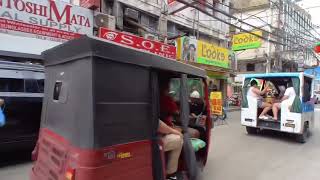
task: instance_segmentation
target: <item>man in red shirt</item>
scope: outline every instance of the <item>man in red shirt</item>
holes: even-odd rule
[[[181,132],[182,131],[181,127],[177,126],[173,123],[174,117],[176,117],[180,115],[179,108],[175,101],[174,100],[169,94],[169,84],[170,80],[169,79],[165,79],[165,80],[160,81],[160,119],[162,119],[164,123],[173,128],[176,129]],[[200,136],[200,134],[198,130],[192,128],[188,128],[188,131],[191,137],[194,138],[199,138]]]

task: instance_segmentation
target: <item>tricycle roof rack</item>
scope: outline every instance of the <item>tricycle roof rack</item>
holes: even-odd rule
[[[309,77],[313,77],[312,76],[305,74],[302,72],[286,72],[284,73],[269,73],[253,74],[247,74],[243,76],[246,78],[270,78],[275,77],[273,78],[280,77],[300,77],[301,74],[302,76],[302,74]]]
[[[42,55],[45,60],[45,66],[49,66],[64,63],[82,58],[91,57],[99,57],[113,61],[121,62],[122,63],[135,64],[139,66],[147,67],[175,72],[184,73],[194,76],[205,78],[207,78],[206,71],[197,67],[190,65],[174,60],[166,58],[144,51],[135,49],[121,45],[105,40],[99,38],[86,36],[83,36],[78,39],[73,40],[65,43],[43,52]]]

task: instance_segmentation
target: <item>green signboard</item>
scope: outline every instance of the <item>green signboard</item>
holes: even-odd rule
[[[248,33],[242,33],[233,36],[232,45],[232,49],[233,51],[237,51],[249,49],[255,49],[261,47],[262,43],[261,39],[258,37]],[[258,35],[261,36],[262,36],[262,32],[260,31],[254,31],[253,33]]]

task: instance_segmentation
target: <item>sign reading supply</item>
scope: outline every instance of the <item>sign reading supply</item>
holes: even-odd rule
[[[142,38],[137,36],[125,33],[115,31],[104,28],[100,28],[99,33],[99,37],[110,41],[116,42],[116,43],[131,47],[137,49],[144,50],[158,55],[164,57],[174,59],[176,58],[176,47],[174,46],[155,41],[147,39]]]
[[[255,49],[261,47],[262,43],[261,38],[258,37],[248,33],[240,33],[242,34],[237,34],[233,36],[232,45],[232,49],[233,51],[237,51],[249,49]],[[262,31],[254,31],[253,33],[257,35],[262,36]]]
[[[64,2],[48,0],[0,0],[0,33],[3,33],[17,35],[28,37],[33,37],[41,39],[62,42],[76,38],[82,34],[93,35],[93,14],[91,10],[72,5]]]
[[[189,62],[193,62],[208,65],[215,66],[224,68],[228,68],[230,67],[229,50],[225,48],[220,47],[214,44],[213,44],[198,40],[194,37],[182,37],[177,40],[177,46],[178,50],[177,55],[177,59],[180,60]]]

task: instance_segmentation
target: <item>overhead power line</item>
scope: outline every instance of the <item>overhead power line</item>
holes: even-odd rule
[[[251,17],[255,17],[255,19],[258,19],[264,22],[266,22],[261,19],[263,17],[259,17],[255,16],[269,9],[266,9],[253,15],[248,16],[247,18],[243,19],[244,20],[250,19]],[[224,4],[219,2],[216,2],[230,8],[231,9],[232,9],[239,12],[239,10],[230,6]],[[320,6],[310,6],[312,7],[304,8],[305,9],[320,8]],[[299,34],[298,37],[310,42],[313,42],[314,44],[314,41],[311,41],[303,37],[302,38]],[[320,40],[319,39],[315,37],[312,33],[308,31],[312,36],[313,37],[312,38],[316,39]],[[294,30],[288,25],[289,28],[295,32],[292,33],[296,34],[295,30]],[[313,52],[312,54],[317,60],[318,58]],[[311,26],[316,33],[319,34],[315,29],[313,26]],[[285,14],[286,12],[282,13],[276,14],[278,15]],[[306,35],[306,34],[304,32],[300,31],[297,32],[299,32]],[[307,35],[307,36],[312,37],[309,35]],[[269,17],[271,16],[267,16],[265,17]],[[270,25],[267,23],[266,23],[266,24]],[[295,18],[294,20],[296,21]],[[271,24],[270,26],[272,27]],[[230,19],[231,21],[231,18]]]
[[[244,32],[248,33],[265,40],[273,43],[276,44],[284,45],[285,44],[269,39],[264,37],[256,34],[252,32],[235,25],[231,23],[226,21],[221,18],[212,15],[212,14],[205,10],[200,8],[197,6],[191,3],[187,2],[184,0],[175,0],[177,1],[188,6],[198,10],[203,13],[222,22],[226,24],[236,28],[243,31]],[[266,31],[255,26],[256,29],[262,30],[268,33],[271,33],[267,31]],[[226,13],[228,17],[230,15]]]
[[[230,15],[227,13],[221,10],[217,9],[213,7],[211,7],[205,6],[212,9],[224,15],[232,18],[235,19],[241,23],[242,23],[249,26],[254,27],[256,29],[258,29],[268,33],[268,32],[269,31],[267,31],[263,29],[260,28],[262,27],[257,27],[248,23],[247,22],[243,23],[244,22],[243,20],[239,21],[239,19],[237,17]],[[280,35],[275,33],[269,32],[271,35],[275,36],[279,38],[284,39],[284,37]],[[265,23],[272,28],[276,29],[278,28],[275,28],[271,25],[264,21],[264,23]],[[293,44],[297,42],[290,40],[292,39],[285,39],[288,41],[292,42]],[[287,45],[286,45],[277,41],[278,43],[276,44],[280,44],[284,46],[289,46]],[[208,4],[212,6],[214,5],[207,2],[207,4]]]
[[[255,34],[252,32],[242,28],[224,20],[223,19],[216,16],[215,16],[204,9],[201,8],[195,4],[187,2],[188,1],[182,0],[175,0],[181,3],[197,10],[211,17],[228,25],[236,28],[244,32],[251,34],[264,40],[272,43],[288,47],[292,48],[292,46],[284,44],[284,43],[274,40],[268,38]],[[265,30],[258,27],[252,25],[248,23],[243,23],[245,24],[249,24],[249,26],[254,27],[255,29],[263,31],[267,33],[273,34],[273,35],[281,38],[281,40],[286,38],[282,37],[284,36],[280,36],[277,34],[271,33]],[[239,20],[239,19],[223,11],[221,13],[228,17],[232,17],[233,18]],[[204,5],[209,8],[215,11],[216,8],[211,7],[206,4],[202,4],[200,5]],[[288,39],[286,40],[292,42],[292,44],[296,44],[296,41],[290,40],[292,39]],[[305,48],[304,46],[298,45],[301,48]],[[219,14],[221,11],[222,10],[218,10]],[[241,22],[241,21],[242,20],[238,21]]]
[[[188,6],[196,9],[207,15],[220,21],[224,23],[234,27],[248,33],[258,37],[265,40],[269,41],[276,44],[284,45],[285,44],[272,40],[268,40],[268,39],[264,37],[253,33],[247,30],[237,26],[231,23],[227,22],[221,18],[217,17],[205,10],[198,7],[198,6],[188,2],[184,0],[176,0],[179,2]],[[255,29],[261,30],[262,31],[268,34],[270,34],[274,36],[281,37],[277,34],[273,33],[251,24],[247,23],[232,15],[231,15],[228,13],[214,7],[208,5],[213,5],[209,3],[207,3],[197,2],[201,5],[203,5],[212,10],[222,14],[226,16],[234,19],[238,21]]]
[[[218,9],[212,6],[214,5],[207,2],[203,3],[204,2],[198,2],[202,5],[204,5],[208,8],[209,8],[214,11],[222,14],[226,16],[234,19],[241,23],[256,29],[259,29],[264,32],[268,34],[275,35],[273,36],[279,37],[279,35],[268,31],[260,28],[256,26],[241,20],[239,18],[229,14],[229,13],[226,12],[222,10]],[[184,1],[184,2],[186,1],[182,0],[180,1]],[[181,0],[177,0],[179,1]]]
[[[309,9],[320,8],[320,5],[316,5],[318,6],[312,6],[304,8],[302,9],[306,9],[304,10]],[[300,5],[300,7],[301,7],[301,6]]]
[[[258,19],[267,25],[273,28],[276,28],[274,27],[266,22],[266,21],[261,18],[267,18],[271,17],[270,15],[266,16],[256,16],[259,14],[264,12],[268,10],[269,9],[265,9],[257,13],[250,15],[247,17],[241,20],[244,21],[250,19]],[[304,32],[296,30],[294,31],[297,31],[303,34],[312,38],[317,39],[320,41],[320,39],[319,39],[316,37],[310,32],[306,29],[304,29],[310,33],[311,34],[307,34]],[[201,21],[220,21],[215,19],[216,20],[198,20]],[[286,14],[284,13],[278,13],[280,14],[275,14],[274,16]],[[220,3],[217,4],[221,4],[227,7],[231,7],[230,8],[232,7],[227,5]],[[229,19],[225,19],[228,20],[232,20],[232,18],[227,18]],[[233,8],[231,8],[236,10],[239,11],[238,9]],[[298,23],[296,19],[293,20]],[[292,29],[291,26],[290,28]],[[308,41],[310,41],[309,39]],[[252,18],[253,17],[255,18]]]
[[[303,28],[313,36],[318,40],[320,40],[320,39],[315,36],[314,36],[315,35],[311,33],[310,30],[306,29],[306,27],[302,26]],[[320,35],[312,26],[311,24],[311,29],[313,29],[320,37]],[[298,22],[299,21],[295,19],[295,18],[291,18],[298,24],[301,24]],[[277,6],[280,10],[281,9],[277,3],[274,3],[276,7]],[[302,17],[301,19],[307,24],[308,24]],[[286,13],[286,12],[287,11],[283,12]]]

